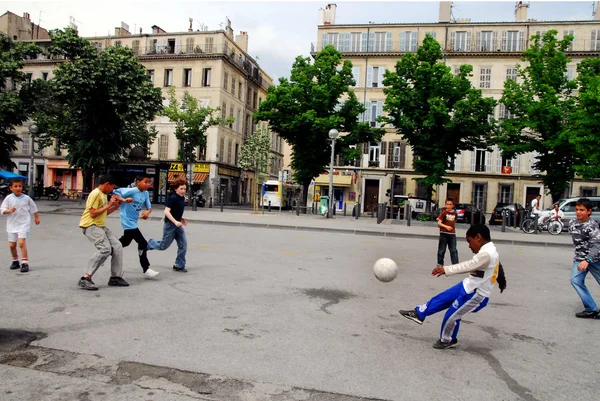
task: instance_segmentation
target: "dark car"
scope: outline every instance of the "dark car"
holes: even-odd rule
[[[483,213],[477,208],[470,204],[458,203],[454,205],[457,213],[457,223],[486,223],[483,219]]]
[[[525,216],[526,211],[522,204],[514,203],[499,203],[493,208],[491,216],[489,222],[490,225],[496,225],[502,224],[502,213],[506,210],[510,212],[509,215],[508,224],[509,226],[517,224],[520,222],[521,216]]]

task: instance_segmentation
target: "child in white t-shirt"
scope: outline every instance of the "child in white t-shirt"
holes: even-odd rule
[[[13,261],[10,267],[11,270],[20,269],[24,273],[29,271],[28,256],[26,241],[30,229],[31,217],[31,213],[34,213],[35,219],[35,224],[39,225],[40,221],[37,207],[33,200],[27,195],[23,194],[23,181],[19,179],[13,179],[10,186],[11,194],[5,198],[0,207],[0,213],[7,216],[7,235],[10,249]],[[22,264],[19,264],[17,248],[17,242],[21,251],[21,260]]]

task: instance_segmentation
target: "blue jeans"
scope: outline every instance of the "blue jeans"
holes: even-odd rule
[[[444,259],[447,245],[449,250],[452,264],[456,264],[459,263],[456,238],[456,234],[452,234],[440,233],[438,245],[437,262],[438,265],[443,266],[444,264]]]
[[[148,242],[148,250],[166,250],[172,243],[175,239],[178,249],[174,268],[184,268],[186,264],[187,241],[185,231],[183,227],[178,227],[169,221],[164,223],[163,230],[163,236],[161,241],[157,241],[151,238]]]
[[[573,263],[571,275],[571,283],[581,299],[586,311],[598,311],[598,307],[585,284],[585,279],[588,272],[592,274],[592,275],[600,285],[600,263],[590,263],[587,269],[583,271],[579,271],[577,267],[581,263],[577,261]]]

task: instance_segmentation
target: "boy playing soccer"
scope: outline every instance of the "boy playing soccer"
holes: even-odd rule
[[[171,185],[173,192],[168,199],[164,210],[165,218],[165,222],[163,228],[163,236],[161,241],[157,241],[151,238],[148,242],[148,250],[166,250],[175,239],[178,247],[177,256],[172,270],[179,272],[186,273],[187,269],[185,268],[186,262],[187,243],[184,226],[187,226],[187,221],[182,217],[185,205],[186,181],[178,177]]]
[[[20,268],[20,272],[24,273],[29,271],[28,254],[26,243],[30,229],[31,217],[31,213],[34,213],[35,219],[35,224],[39,225],[40,221],[37,207],[33,200],[27,195],[23,194],[23,181],[20,179],[13,179],[10,185],[10,189],[12,193],[5,198],[0,207],[0,213],[7,216],[7,235],[10,249],[13,261],[9,269],[15,270]],[[17,248],[17,242],[21,251],[21,265],[19,264]]]
[[[449,250],[452,264],[456,264],[459,262],[458,253],[456,245],[456,236],[455,227],[457,215],[456,211],[454,209],[454,199],[450,197],[446,199],[445,208],[437,219],[438,225],[440,228],[440,235],[438,244],[437,265],[439,267],[444,265],[444,259],[447,245]]]
[[[138,175],[135,180],[136,186],[132,188],[123,188],[117,189],[114,193],[119,195],[124,198],[132,199],[130,202],[123,202],[120,207],[120,221],[124,231],[123,235],[119,240],[123,247],[127,247],[134,239],[138,246],[139,261],[146,278],[153,278],[159,273],[149,268],[150,264],[147,257],[147,242],[138,227],[138,220],[142,207],[146,207],[146,211],[141,213],[142,219],[146,220],[152,211],[148,191],[147,191],[150,186],[150,178],[145,175]]]
[[[576,219],[570,220],[568,229],[571,235],[575,248],[575,255],[573,260],[571,276],[571,283],[581,299],[585,309],[574,315],[579,318],[600,318],[600,313],[597,305],[585,284],[585,279],[588,272],[592,275],[600,285],[600,230],[598,224],[595,220],[590,219],[592,211],[592,205],[589,199],[585,198],[581,198],[576,203]]]
[[[499,261],[499,256],[495,246],[491,240],[489,228],[484,225],[475,225],[470,227],[466,234],[466,238],[470,249],[476,254],[471,260],[457,264],[436,267],[432,272],[432,276],[450,275],[462,273],[469,273],[468,277],[461,282],[430,299],[427,303],[417,306],[413,309],[400,311],[401,315],[421,325],[428,316],[447,309],[443,320],[439,340],[432,346],[437,349],[445,349],[457,345],[457,335],[462,317],[471,312],[477,312],[486,306],[494,284],[498,282],[501,294],[506,287],[506,282],[502,266]]]
[[[85,274],[80,279],[78,285],[82,288],[88,290],[98,290],[98,288],[92,280],[92,277],[97,270],[106,260],[111,254],[111,276],[108,282],[108,286],[114,286],[125,287],[130,285],[122,278],[123,273],[122,264],[122,246],[120,242],[117,238],[106,226],[106,217],[119,207],[119,202],[124,200],[118,195],[114,194],[107,203],[107,195],[113,191],[115,186],[114,179],[109,175],[100,176],[99,182],[99,186],[90,193],[87,199],[85,211],[83,213],[79,225],[87,239],[93,243],[97,250],[88,263]]]

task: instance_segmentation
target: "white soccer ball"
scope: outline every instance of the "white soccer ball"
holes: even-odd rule
[[[375,277],[380,281],[385,282],[389,282],[396,278],[398,271],[398,267],[396,263],[392,259],[386,258],[381,258],[374,263],[373,269]]]

